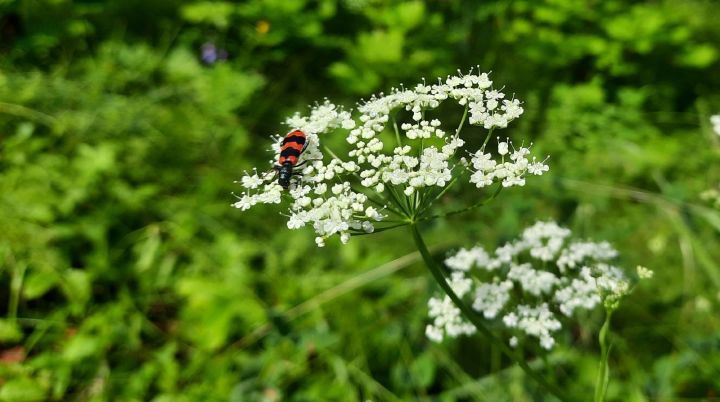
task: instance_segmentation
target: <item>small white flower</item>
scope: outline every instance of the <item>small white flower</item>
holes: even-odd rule
[[[514,312],[510,312],[503,317],[503,322],[507,328],[513,328],[517,327],[518,323],[518,317],[516,313]]]
[[[254,197],[245,195],[246,196],[240,197],[240,200],[231,205],[234,206],[232,207],[238,208],[242,211],[243,211],[247,210],[253,206],[256,202]]]
[[[544,293],[549,293],[559,281],[559,280],[553,273],[545,271],[533,269],[530,263],[524,263],[526,264],[512,265],[507,275],[508,278],[520,284],[523,290],[535,296],[539,296]]]
[[[432,340],[440,343],[445,335],[449,337],[456,337],[460,335],[470,335],[476,333],[476,328],[471,323],[467,322],[462,318],[460,310],[454,305],[447,295],[441,299],[437,298],[431,298],[428,303],[429,311],[429,315],[434,322],[426,328],[426,335]]]
[[[486,319],[490,319],[495,318],[505,305],[510,299],[510,292],[513,287],[512,282],[507,281],[496,283],[483,283],[476,289],[475,298],[473,304],[473,308],[477,311],[482,313]]]
[[[366,216],[371,219],[378,221],[382,220],[383,216],[383,215],[378,212],[373,206],[366,208],[365,213]]]
[[[508,154],[509,151],[507,142],[499,142],[498,147],[498,153],[503,156]]]
[[[305,225],[305,221],[303,220],[299,214],[292,214],[288,220],[287,225],[289,229],[297,229],[302,227]]]
[[[489,257],[486,251],[481,247],[474,247],[470,249],[461,248],[453,255],[445,259],[445,264],[450,268],[454,270],[467,271],[474,267],[486,267],[489,263]]]
[[[438,343],[442,341],[444,336],[444,332],[443,329],[436,327],[433,325],[427,325],[426,328],[426,336],[431,340]]]
[[[720,114],[716,115],[714,115],[710,117],[710,121],[713,127],[713,131],[718,135],[720,135]]]
[[[561,328],[561,324],[550,310],[547,304],[544,303],[538,306],[518,305],[518,317],[517,328],[521,330],[526,334],[538,338],[542,347],[546,349],[551,349],[555,342],[551,334]]]
[[[641,279],[651,279],[654,275],[654,271],[651,270],[645,267],[638,265],[636,268],[638,277]]]
[[[596,243],[594,242],[574,242],[567,248],[563,250],[557,262],[558,266],[562,272],[568,268],[574,268],[587,258],[589,258],[601,261],[606,261],[616,257],[618,252],[607,242]]]
[[[255,189],[259,187],[259,186],[263,184],[263,179],[259,176],[256,174],[252,174],[254,175],[243,176],[241,180],[241,185],[247,189]]]

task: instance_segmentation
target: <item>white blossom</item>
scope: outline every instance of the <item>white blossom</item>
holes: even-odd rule
[[[289,207],[287,228],[296,229],[310,225],[316,233],[318,246],[324,245],[326,239],[337,235],[343,243],[349,240],[351,235],[372,232],[385,221],[389,213],[399,214],[397,210],[389,207],[391,195],[409,198],[420,198],[429,191],[441,192],[462,177],[469,177],[469,182],[479,189],[496,184],[506,187],[523,186],[529,175],[542,175],[549,167],[530,155],[530,146],[515,148],[509,137],[499,143],[496,154],[483,147],[475,150],[462,149],[467,142],[459,134],[460,122],[446,123],[435,110],[445,101],[467,109],[467,123],[489,129],[503,128],[523,114],[520,101],[495,88],[487,73],[475,73],[471,70],[469,74],[459,74],[439,80],[434,84],[423,82],[411,87],[392,88],[388,93],[377,94],[358,104],[355,110],[347,110],[326,100],[312,107],[307,114],[296,113],[286,120],[287,127],[305,132],[307,145],[294,170],[303,176],[293,178],[287,191],[276,183],[276,173],[272,168],[279,156],[281,137],[276,135],[271,146],[274,157],[266,171],[246,173],[239,181],[244,189],[233,206],[244,211],[258,204],[279,203],[286,198]],[[347,147],[335,153],[324,146],[324,136],[337,134],[345,136]],[[490,133],[476,130],[471,134],[481,136],[473,143],[487,143]],[[463,155],[469,155],[469,163],[463,163]]]
[[[713,131],[718,135],[720,135],[720,114],[716,115],[714,115],[710,117],[710,121],[713,127]]]
[[[591,258],[602,261],[606,261],[614,258],[617,256],[617,252],[609,243],[605,242],[598,243],[592,242],[573,242],[568,248],[564,249],[557,261],[558,267],[563,271],[567,268],[574,268],[582,261],[587,258]]]
[[[591,310],[604,303],[606,307],[615,308],[618,302],[629,290],[629,283],[623,271],[609,262],[617,256],[617,252],[608,242],[576,241],[571,240],[571,231],[550,221],[545,222],[540,221],[526,228],[518,238],[505,244],[489,254],[480,246],[459,249],[445,259],[445,264],[451,271],[451,283],[462,280],[462,286],[453,285],[463,292],[457,294],[470,301],[474,310],[487,320],[498,321],[512,336],[509,342],[513,346],[517,345],[518,339],[533,338],[545,349],[551,349],[556,343],[554,334],[562,328],[559,316],[573,317],[577,310]],[[643,267],[637,267],[638,276],[647,277],[651,271]],[[450,336],[448,331],[435,331],[432,335]],[[441,328],[433,324],[434,329]]]
[[[426,326],[426,334],[431,341],[439,342],[443,340],[445,335],[452,338],[461,335],[473,335],[476,331],[475,326],[463,319],[460,311],[452,302],[448,295],[441,298],[431,298],[428,303],[429,311],[429,315],[433,323]]]
[[[514,327],[528,335],[538,338],[541,346],[546,349],[551,349],[556,342],[551,333],[555,332],[561,328],[561,323],[556,319],[554,314],[550,310],[547,303],[543,303],[537,306],[524,305],[522,304],[517,306],[517,311],[513,315]]]
[[[431,298],[428,304],[430,316],[434,322],[426,327],[426,334],[428,338],[436,342],[440,342],[444,338],[445,334],[450,337],[456,337],[463,334],[468,335],[475,333],[476,329],[473,325],[464,319],[459,309],[454,305],[449,297],[445,296],[444,298]],[[468,293],[472,287],[472,280],[466,277],[462,271],[453,271],[449,281],[449,285],[458,296],[462,297]]]
[[[559,280],[553,273],[546,271],[534,269],[528,262],[523,264],[515,265],[511,265],[510,269],[508,272],[507,277],[520,284],[523,290],[533,295],[538,296],[544,293],[549,293],[558,282]]]
[[[488,283],[484,283],[478,286],[475,293],[475,298],[473,304],[473,308],[483,314],[485,318],[491,319],[495,318],[509,300],[510,298],[510,291],[513,287],[512,281],[502,281],[504,282]]]
[[[241,180],[242,186],[248,189],[255,189],[262,185],[264,181],[263,180],[256,172],[255,174],[243,176]]]
[[[454,270],[467,271],[474,267],[480,268],[485,267],[489,264],[489,256],[485,250],[481,247],[474,247],[470,249],[461,248],[454,254],[445,259],[445,265]]]
[[[643,266],[638,265],[636,268],[637,274],[640,279],[651,279],[654,275],[654,271],[651,270]]]

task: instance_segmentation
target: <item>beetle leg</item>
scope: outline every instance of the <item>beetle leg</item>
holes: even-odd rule
[[[270,183],[270,182],[274,181],[279,173],[280,166],[278,165],[274,165],[272,169],[264,173],[263,178],[263,183],[266,184]]]
[[[294,179],[295,179],[296,183],[302,183],[303,179],[303,174],[300,172],[293,172],[291,176],[291,180]]]

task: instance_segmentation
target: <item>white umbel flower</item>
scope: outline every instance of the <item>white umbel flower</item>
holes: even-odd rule
[[[571,231],[552,222],[537,222],[523,231],[520,237],[497,248],[493,254],[489,254],[480,246],[459,250],[446,258],[445,263],[451,269],[453,280],[464,278],[461,297],[469,298],[473,309],[485,318],[505,327],[512,336],[510,344],[517,345],[518,339],[533,338],[545,349],[551,349],[556,343],[554,334],[561,329],[560,316],[571,318],[579,310],[591,310],[603,304],[616,305],[619,299],[629,291],[629,283],[623,271],[609,262],[619,254],[608,242],[576,241],[571,240]],[[638,277],[652,276],[647,268],[638,267]],[[466,282],[472,277],[472,286],[468,287]],[[445,330],[443,337],[451,335]]]
[[[494,88],[488,74],[471,72],[455,75],[431,84],[423,82],[411,87],[394,88],[388,93],[377,94],[358,104],[356,110],[346,110],[326,100],[312,107],[307,115],[297,113],[287,119],[286,124],[293,130],[299,130],[306,134],[306,147],[293,170],[303,175],[292,179],[287,191],[275,183],[272,168],[280,152],[281,136],[275,138],[271,149],[275,156],[268,168],[247,173],[238,181],[244,189],[233,206],[244,211],[258,204],[275,204],[286,198],[289,205],[288,228],[312,227],[316,233],[318,246],[324,245],[326,239],[337,235],[344,244],[353,235],[372,232],[391,214],[416,217],[415,212],[425,211],[419,200],[432,199],[431,195],[444,194],[448,187],[463,178],[479,189],[494,185],[506,187],[523,186],[529,176],[541,175],[548,170],[548,166],[530,155],[530,147],[521,146],[516,148],[508,138],[499,143],[495,153],[484,146],[474,150],[461,149],[467,143],[459,135],[464,122],[477,126],[471,131],[480,137],[475,143],[487,144],[492,130],[505,127],[524,113],[520,101]],[[444,102],[455,103],[455,108],[466,109],[462,121],[448,124],[436,110]],[[347,146],[343,153],[330,151],[323,143],[325,135],[345,135]],[[393,208],[394,197],[409,199],[409,212],[405,206]],[[470,154],[469,163],[463,163],[460,154]]]

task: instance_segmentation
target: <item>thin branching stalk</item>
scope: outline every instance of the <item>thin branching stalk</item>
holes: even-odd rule
[[[464,213],[470,211],[483,205],[493,200],[499,194],[502,189],[502,185],[498,185],[496,189],[491,196],[467,207],[447,212],[446,213],[429,216],[424,217],[420,219],[421,221],[432,220],[439,218],[444,218],[458,214]]]
[[[480,317],[467,305],[459,298],[447,281],[441,270],[432,257],[423,239],[417,226],[417,223],[413,222],[410,227],[415,243],[427,267],[430,271],[436,281],[458,309],[462,312],[463,316],[471,322],[483,336],[484,336],[496,347],[520,366],[522,370],[542,387],[561,401],[570,401],[558,387],[549,383],[539,374],[532,370],[522,356],[492,334],[492,333],[485,325]]]
[[[57,119],[50,115],[44,113],[21,105],[2,102],[0,102],[0,114],[6,114],[18,117],[26,118],[42,124],[51,128],[55,126]]]
[[[485,148],[491,137],[494,130],[494,128],[491,128],[488,132],[488,133],[480,149],[483,153],[485,149]]]
[[[597,377],[596,382],[594,398],[594,402],[603,402],[605,399],[609,382],[609,364],[608,362],[611,346],[608,342],[607,337],[609,332],[610,322],[613,310],[608,308],[606,311],[606,315],[605,320],[599,332],[598,338],[601,350]]]
[[[467,115],[469,108],[469,104],[466,104],[464,110],[462,117],[458,126],[455,133],[455,136],[458,137],[462,129],[467,117]]]
[[[403,145],[399,131],[398,127],[397,122],[394,116],[392,118],[393,127],[397,143],[399,147],[402,147]]]

